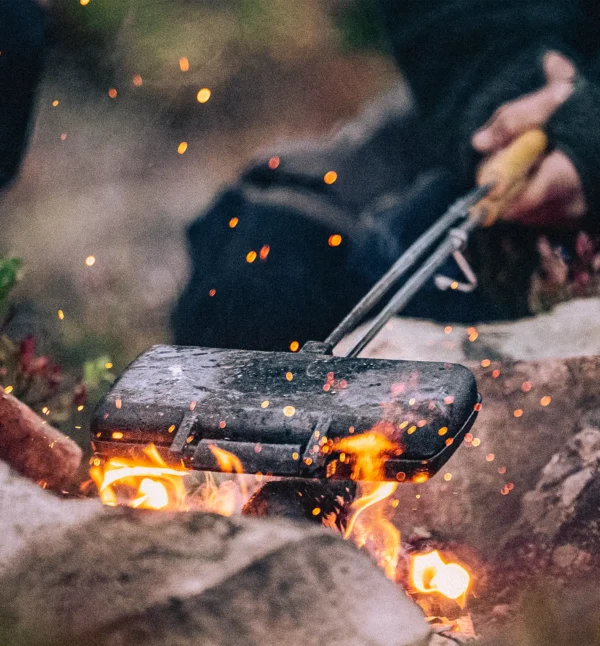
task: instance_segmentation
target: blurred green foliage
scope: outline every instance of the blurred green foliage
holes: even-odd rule
[[[87,433],[82,429],[87,424],[90,409],[108,389],[115,378],[110,357],[106,352],[107,340],[86,337],[82,338],[62,338],[59,342],[57,352],[63,367],[58,365],[46,354],[38,352],[36,339],[29,337],[16,343],[6,331],[11,318],[17,308],[11,306],[9,294],[18,280],[22,263],[20,259],[0,257],[0,389],[12,394],[43,416],[52,424],[81,443],[84,448],[88,443]]]
[[[17,281],[18,277],[18,273],[22,265],[21,260],[16,258],[4,258],[0,257],[0,305],[4,302],[8,296],[9,293]]]
[[[269,56],[275,59],[301,58],[307,47],[315,49],[328,37],[328,27],[321,11],[309,11],[310,3],[295,3],[288,0],[219,0],[153,2],[148,0],[91,0],[85,6],[74,0],[56,0],[53,6],[55,42],[70,51],[70,58],[89,70],[89,77],[103,84],[128,79],[135,74],[141,75],[147,89],[176,98],[183,85],[178,60],[184,57],[190,60],[189,73],[185,80],[189,83],[209,84],[214,87],[236,76],[241,67],[257,56]]]
[[[346,49],[355,50],[369,49],[383,52],[387,52],[387,44],[375,3],[371,0],[351,0],[353,1],[344,3],[336,15],[335,23],[341,35],[343,45]]]
[[[108,355],[103,355],[96,358],[85,361],[83,365],[83,380],[86,386],[89,401],[95,405],[100,398],[108,391],[110,386],[115,379],[112,369],[113,365]]]
[[[378,21],[375,3],[370,0],[316,1],[291,2],[287,0],[171,0],[165,3],[148,0],[91,0],[83,6],[76,0],[54,0],[55,37],[97,69],[119,68],[164,82],[177,74],[176,64],[179,57],[187,57],[192,61],[191,72],[199,71],[212,79],[227,77],[237,71],[240,53],[255,55],[266,54],[276,59],[301,58],[307,48],[318,48],[325,41],[334,42],[347,49],[384,49],[384,43]]]

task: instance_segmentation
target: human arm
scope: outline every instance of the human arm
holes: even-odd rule
[[[412,90],[418,110],[430,131],[430,139],[433,144],[430,154],[434,159],[457,170],[465,184],[472,182],[474,169],[481,157],[471,146],[471,135],[486,122],[499,106],[541,88],[545,83],[542,58],[550,49],[571,55],[573,36],[585,22],[583,3],[569,0],[379,0],[380,5],[394,53]]]
[[[473,147],[484,156],[492,158],[516,138],[528,130],[538,128],[547,129],[557,113],[576,91],[578,76],[574,65],[568,58],[551,51],[544,58],[545,85],[536,91],[507,103],[498,108],[487,123],[472,136]],[[524,190],[504,215],[505,219],[518,221],[524,224],[570,227],[578,223],[587,211],[587,203],[581,178],[572,160],[564,150],[556,148],[543,158],[531,174]]]

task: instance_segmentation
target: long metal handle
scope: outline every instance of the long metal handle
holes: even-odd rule
[[[352,348],[345,356],[355,358],[382,329],[388,321],[400,311],[445,262],[450,255],[464,247],[470,233],[480,225],[476,219],[468,219],[458,227],[450,231],[448,236],[437,248],[434,252],[395,295],[372,321]]]
[[[396,281],[404,275],[435,242],[457,222],[468,215],[469,209],[486,195],[490,188],[483,186],[475,189],[452,205],[444,215],[410,246],[407,250],[386,273],[351,311],[327,338],[324,343],[329,350],[339,343],[349,332],[353,331],[358,324],[379,302]]]

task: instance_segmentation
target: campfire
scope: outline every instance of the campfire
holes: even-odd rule
[[[461,564],[444,561],[438,550],[414,551],[402,546],[401,533],[389,517],[394,505],[392,498],[399,486],[397,482],[378,482],[387,460],[402,450],[400,446],[386,438],[384,423],[380,429],[321,444],[321,452],[336,451],[352,468],[351,479],[357,482],[357,495],[346,511],[346,517],[341,524],[315,507],[312,512],[324,525],[333,529],[341,528],[342,536],[369,552],[389,579],[402,585],[425,610],[431,605],[422,601],[424,596],[431,595],[446,598],[445,607],[452,601],[462,609],[465,605],[470,583],[470,574]],[[92,457],[90,473],[103,503],[110,506],[123,505],[135,508],[170,511],[205,511],[227,516],[239,514],[252,495],[265,481],[265,477],[245,475],[241,461],[231,453],[214,445],[209,446],[223,473],[194,472],[182,465],[167,464],[153,444],[144,448],[140,459]],[[436,625],[446,617],[433,616],[429,619]],[[449,627],[456,629],[456,623]]]
[[[507,365],[485,361],[478,373],[487,402],[482,419],[452,461],[452,469],[423,483],[379,479],[404,448],[404,434],[391,435],[386,423],[342,437],[321,433],[313,459],[337,459],[350,481],[296,479],[247,474],[253,464],[225,449],[226,442],[207,441],[207,449],[222,473],[195,470],[159,444],[125,442],[133,426],[113,426],[115,452],[101,451],[91,459],[90,471],[95,483],[82,501],[68,484],[79,481],[80,449],[7,392],[0,396],[4,437],[22,438],[19,451],[7,452],[15,443],[6,443],[5,461],[47,489],[62,493],[60,498],[20,479],[17,486],[34,488],[14,496],[5,481],[4,527],[8,527],[6,544],[14,550],[14,575],[5,585],[4,606],[12,612],[16,591],[22,590],[21,623],[32,620],[31,630],[38,630],[42,610],[48,606],[48,624],[65,633],[86,635],[91,617],[96,617],[99,600],[126,586],[128,598],[148,605],[148,614],[136,616],[137,608],[113,606],[96,619],[94,630],[108,639],[112,630],[131,631],[156,630],[167,612],[174,630],[183,616],[171,599],[199,599],[196,611],[184,615],[193,619],[208,611],[200,585],[207,581],[207,599],[214,609],[226,607],[235,594],[246,604],[249,576],[255,576],[250,616],[238,624],[243,630],[274,620],[275,615],[251,623],[257,611],[280,608],[280,585],[305,585],[286,598],[312,599],[310,606],[302,606],[302,625],[312,632],[316,625],[326,628],[331,616],[315,620],[315,614],[345,594],[336,632],[348,625],[369,625],[369,635],[380,627],[379,599],[372,608],[365,605],[381,590],[394,604],[403,600],[418,613],[414,621],[437,634],[431,644],[465,643],[476,634],[483,640],[510,635],[509,643],[532,644],[520,633],[512,640],[513,630],[542,632],[538,617],[585,610],[597,599],[585,586],[600,570],[597,546],[597,501],[600,466],[600,431],[597,427],[599,361],[583,359]],[[584,620],[550,623],[552,634],[586,629]],[[25,541],[35,549],[38,534],[43,543],[23,561],[16,560],[17,550]],[[556,386],[556,374],[568,385],[568,375],[577,375],[577,389]],[[62,524],[59,533],[45,534],[35,523]],[[282,523],[274,515],[313,519],[314,523]],[[57,607],[68,607],[69,619],[53,624]],[[212,603],[215,577],[221,582],[222,602]],[[364,578],[373,575],[366,600],[359,594]],[[544,584],[543,591],[527,600],[532,581]],[[248,449],[249,460],[262,458],[255,441]],[[307,577],[289,577],[290,568],[307,568]],[[569,635],[556,644],[587,643]],[[575,592],[554,592],[548,580]],[[150,581],[144,579],[149,567],[156,567]],[[298,604],[292,604],[289,615],[296,618]],[[94,610],[80,608],[87,598]],[[48,601],[57,588],[57,605]],[[190,635],[197,635],[197,626],[189,624]],[[409,624],[399,618],[401,634]],[[130,412],[125,401],[118,415]],[[175,589],[164,584],[166,572]],[[223,434],[236,432],[229,423]],[[263,520],[241,516],[272,516]],[[573,427],[573,410],[580,416]],[[161,422],[169,430],[171,419]],[[383,638],[375,643],[395,643]]]

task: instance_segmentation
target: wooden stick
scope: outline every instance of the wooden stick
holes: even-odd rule
[[[22,475],[36,482],[42,487],[56,490],[60,490],[72,483],[82,460],[82,451],[75,442],[52,427],[27,406],[11,395],[4,393],[0,390],[0,458]]]

